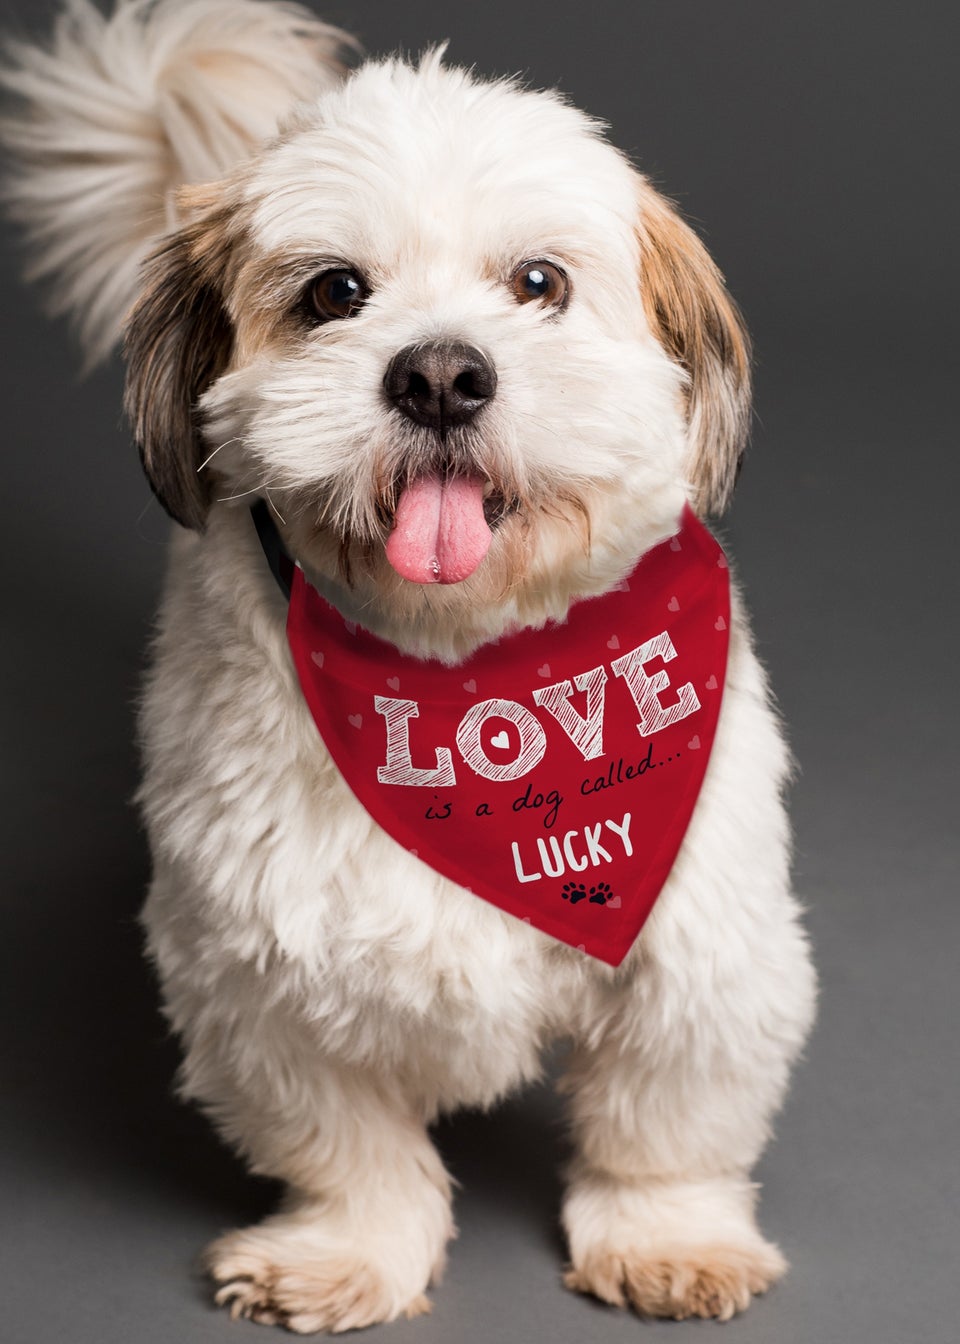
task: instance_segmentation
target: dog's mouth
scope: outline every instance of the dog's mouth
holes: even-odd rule
[[[431,470],[398,485],[397,502],[385,548],[388,561],[401,577],[415,583],[457,584],[473,574],[485,557],[491,544],[494,530],[510,510],[508,502],[486,477],[473,473],[455,473],[445,470]]]
[[[492,541],[492,534],[484,513],[484,481],[476,476],[447,476],[434,472],[419,477],[405,486],[400,493],[390,535],[386,544],[387,560],[402,577],[414,583],[458,583],[473,573],[484,558]]]

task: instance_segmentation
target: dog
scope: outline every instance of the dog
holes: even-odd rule
[[[73,315],[90,359],[102,357],[125,328],[128,413],[151,487],[177,523],[140,715],[144,771],[139,796],[154,866],[143,922],[169,1020],[183,1044],[182,1086],[253,1169],[286,1183],[281,1209],[258,1226],[221,1236],[205,1253],[217,1300],[238,1315],[304,1332],[356,1328],[426,1311],[454,1230],[450,1180],[427,1132],[438,1114],[491,1104],[539,1075],[546,1045],[567,1041],[563,1076],[573,1147],[563,1205],[568,1287],[650,1316],[730,1318],[783,1275],[786,1260],[757,1228],[750,1176],[813,1018],[816,979],[789,878],[789,830],[782,796],[791,764],[735,581],[702,639],[725,630],[722,674],[696,679],[666,626],[632,651],[611,635],[602,658],[565,634],[641,598],[654,565],[672,563],[694,535],[719,603],[727,562],[698,519],[723,512],[732,493],[750,418],[750,351],[742,320],[704,246],[674,208],[564,97],[466,73],[435,48],[418,60],[359,61],[355,42],[296,6],[259,0],[120,0],[111,15],[70,0],[48,45],[11,44],[2,81],[20,102],[3,127],[15,160],[7,195],[33,243],[37,275],[56,279],[55,310]],[[619,938],[634,879],[614,889],[615,863],[633,862],[642,788],[682,767],[662,747],[669,721],[694,782],[649,906]],[[514,841],[514,872],[534,914],[523,917],[494,865],[511,832],[480,834],[505,786],[514,796],[506,825],[531,825],[529,849]],[[380,692],[324,680],[323,649],[294,641],[294,605],[359,672],[383,677]],[[444,737],[405,681],[422,671],[467,697]],[[520,648],[536,684],[476,705],[478,664],[494,674]],[[433,858],[378,809],[385,794],[414,800]],[[338,738],[322,717],[351,695],[359,696]],[[583,775],[578,802],[561,783],[564,749]],[[364,739],[376,777],[348,783]],[[551,787],[523,783],[539,750]],[[551,664],[565,656],[587,705]],[[478,787],[462,826],[448,809]]]

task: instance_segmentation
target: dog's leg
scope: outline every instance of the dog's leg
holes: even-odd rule
[[[249,1152],[257,1169],[289,1180],[289,1191],[281,1211],[258,1225],[222,1236],[206,1250],[206,1267],[218,1286],[216,1302],[229,1306],[234,1315],[282,1325],[295,1332],[341,1331],[429,1311],[426,1289],[443,1271],[445,1242],[453,1235],[449,1178],[421,1123],[385,1080],[319,1063],[302,1085],[311,1098],[300,1115],[285,1109],[266,1127],[259,1116],[254,1144],[240,1136],[240,1122],[230,1118],[225,1127]]]
[[[683,949],[689,961],[676,967],[650,960],[629,984],[609,995],[587,1024],[562,1086],[570,1095],[576,1151],[563,1211],[571,1261],[566,1285],[649,1316],[730,1318],[782,1276],[787,1265],[779,1250],[761,1236],[754,1218],[755,1189],[748,1176],[769,1134],[769,1122],[783,1095],[789,1065],[809,1027],[814,985],[804,940],[788,918],[763,957],[748,943],[714,938],[713,955],[700,961],[694,932]]]

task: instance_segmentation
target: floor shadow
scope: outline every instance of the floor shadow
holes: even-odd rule
[[[561,1106],[550,1080],[556,1071],[556,1059],[548,1063],[546,1080],[487,1113],[472,1111],[458,1112],[442,1120],[434,1129],[434,1138],[452,1176],[463,1186],[463,1201],[469,1201],[472,1217],[487,1217],[502,1224],[508,1218],[513,1225],[524,1228],[529,1240],[537,1240],[554,1254],[564,1254],[564,1245],[560,1230],[559,1211],[561,1188],[560,1173],[567,1151]]]

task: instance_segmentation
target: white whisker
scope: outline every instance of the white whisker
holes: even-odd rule
[[[218,503],[229,502],[256,494],[266,490],[265,486],[261,484],[250,489],[239,493],[224,497],[218,497],[216,501]]]
[[[221,444],[215,449],[209,455],[197,468],[198,473],[203,470],[221,449],[240,441],[238,437],[234,437]]]
[[[275,513],[281,524],[286,525],[286,521],[281,514],[274,502],[267,487],[264,487],[264,492],[271,509]]]

